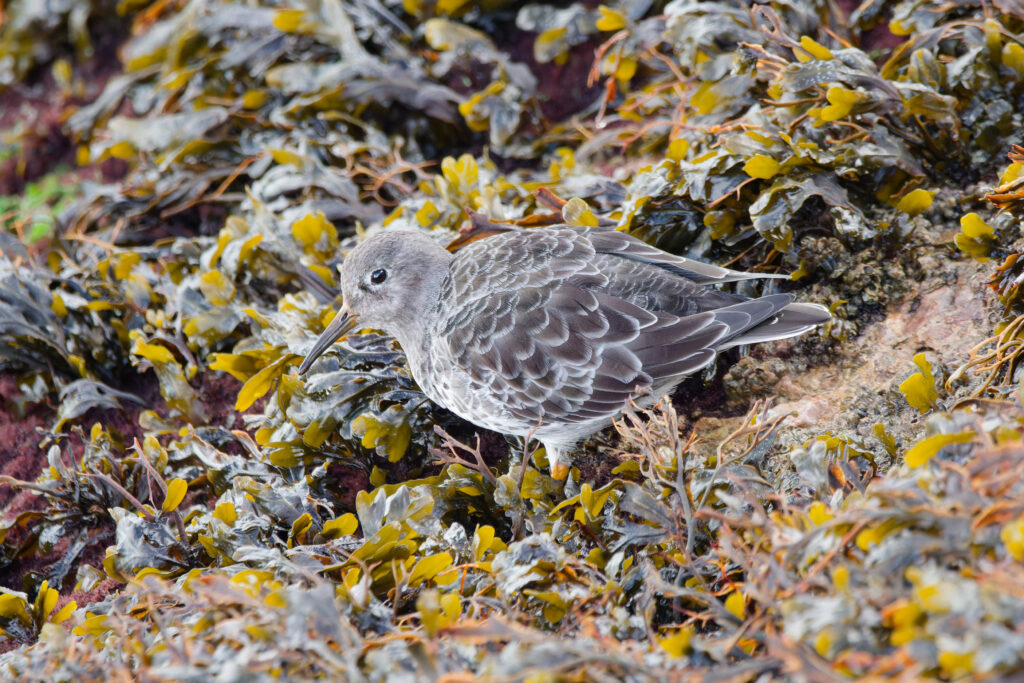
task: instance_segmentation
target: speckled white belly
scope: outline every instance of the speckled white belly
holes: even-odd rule
[[[478,383],[448,355],[431,350],[425,352],[409,354],[409,364],[415,379],[428,398],[471,423],[488,430],[521,437],[531,435],[549,446],[557,444],[565,446],[571,445],[609,425],[612,417],[594,419],[583,422],[565,423],[532,424],[511,414],[503,403]]]

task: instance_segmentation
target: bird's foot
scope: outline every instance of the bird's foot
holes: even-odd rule
[[[566,479],[570,470],[570,466],[562,462],[556,461],[551,463],[550,470],[550,475],[554,480],[562,481]]]

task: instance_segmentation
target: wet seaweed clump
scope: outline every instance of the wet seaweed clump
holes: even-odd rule
[[[1024,151],[1009,146],[1024,109],[1024,11],[1014,2],[699,2],[522,3],[412,0],[234,1],[223,0],[102,1],[7,5],[0,14],[0,179],[19,189],[0,201],[0,673],[15,680],[242,678],[257,680],[657,680],[898,676],[944,680],[1013,677],[1024,671],[1024,542],[1021,387]],[[336,266],[367,233],[398,228],[430,231],[455,247],[496,223],[517,229],[562,223],[627,231],[672,253],[788,277],[765,286],[829,305],[835,318],[817,335],[733,354],[724,366],[583,444],[566,481],[550,478],[544,451],[475,430],[431,404],[413,381],[397,343],[369,329],[346,336],[303,377],[295,371],[341,303]],[[35,177],[37,135],[4,114],[46,102],[73,170]]]

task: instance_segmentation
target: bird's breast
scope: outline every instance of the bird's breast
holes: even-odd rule
[[[411,371],[416,382],[430,400],[479,427],[504,433],[518,434],[525,433],[531,426],[511,414],[503,397],[484,382],[482,378],[462,367],[461,363],[466,357],[459,358],[454,355],[448,342],[428,344],[423,348],[407,354]]]

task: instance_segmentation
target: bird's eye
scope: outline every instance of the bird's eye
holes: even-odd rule
[[[374,284],[380,284],[384,282],[387,278],[387,271],[383,269],[377,269],[371,273],[370,277],[370,281]]]

